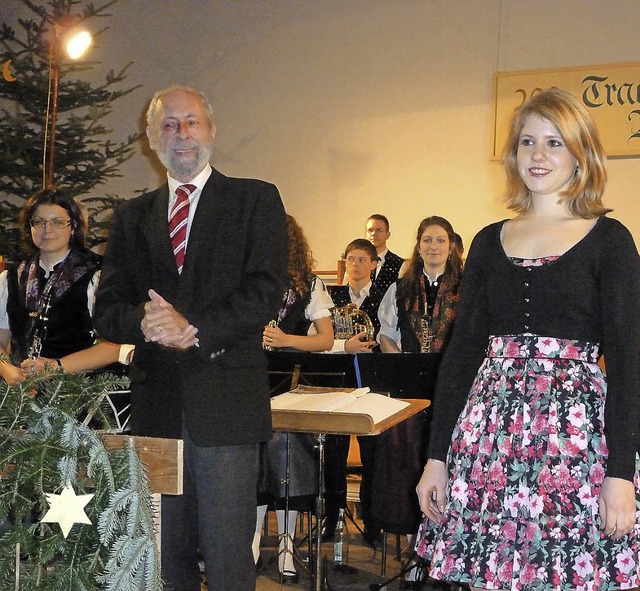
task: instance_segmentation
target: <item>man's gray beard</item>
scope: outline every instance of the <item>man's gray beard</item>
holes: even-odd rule
[[[210,161],[212,153],[212,146],[208,145],[204,146],[201,145],[196,148],[197,156],[195,160],[180,160],[172,150],[156,150],[158,158],[168,171],[171,177],[178,179],[191,179],[204,169],[205,165]]]

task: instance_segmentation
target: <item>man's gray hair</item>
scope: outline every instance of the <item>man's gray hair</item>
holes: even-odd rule
[[[149,128],[153,132],[155,132],[155,126],[157,122],[158,106],[159,103],[164,96],[172,91],[179,90],[190,93],[198,97],[201,101],[208,115],[210,123],[214,125],[214,119],[213,108],[205,94],[202,92],[190,87],[181,85],[174,85],[156,92],[150,102],[146,115],[146,121]]]

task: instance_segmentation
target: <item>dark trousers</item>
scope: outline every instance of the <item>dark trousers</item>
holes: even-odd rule
[[[372,510],[373,487],[375,468],[375,461],[376,449],[378,438],[377,436],[359,436],[358,439],[362,469],[362,475],[359,492],[361,515],[364,527],[367,530],[375,531],[380,529],[377,523]]]
[[[325,446],[325,526],[328,533],[333,533],[337,524],[339,509],[346,506],[346,482],[347,462],[350,440],[349,435],[327,435]]]
[[[162,495],[161,550],[162,572],[166,591],[200,591],[201,587],[197,552],[199,548],[203,556],[209,589],[232,591],[250,591],[255,589],[255,570],[252,551],[252,545],[256,519],[256,489],[258,473],[258,444],[234,446],[199,447],[191,439],[184,428],[184,494],[179,496]]]

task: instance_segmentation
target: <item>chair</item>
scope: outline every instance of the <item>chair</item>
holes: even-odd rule
[[[362,463],[360,455],[360,450],[358,440],[355,435],[351,435],[349,449],[347,459],[347,470],[348,478],[351,477],[351,486],[348,480],[347,485],[347,502],[352,504],[352,505],[359,502],[359,482],[362,469]]]
[[[340,258],[337,262],[336,270],[314,270],[315,275],[319,276],[327,285],[342,285],[344,282],[344,278],[346,269],[344,260]]]
[[[362,529],[355,519],[357,513],[356,509],[357,505],[360,501],[360,485],[362,477],[363,466],[360,454],[360,448],[357,437],[351,434],[350,438],[348,454],[346,464],[346,483],[347,489],[345,513],[360,534],[364,533]]]

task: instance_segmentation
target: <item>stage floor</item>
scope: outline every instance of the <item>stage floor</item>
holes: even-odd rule
[[[399,572],[401,567],[396,555],[396,536],[392,534],[387,535],[387,565],[386,576],[381,576],[382,552],[381,546],[374,549],[364,542],[354,524],[350,522],[349,527],[351,537],[349,565],[357,569],[357,573],[346,575],[333,570],[331,561],[333,548],[331,543],[323,543],[322,548],[323,556],[327,557],[326,563],[329,582],[332,591],[370,591],[372,585],[379,585]],[[300,578],[297,584],[280,585],[277,566],[277,529],[275,513],[270,510],[269,517],[268,534],[262,538],[261,553],[263,566],[256,580],[256,591],[277,591],[283,589],[289,591],[313,591],[313,582],[311,576],[303,567],[298,567]],[[298,533],[296,543],[300,545],[299,554],[304,564],[308,565],[307,542],[303,539],[306,534],[306,520],[303,534]],[[406,563],[410,556],[410,552],[406,536],[400,536],[402,562]],[[396,591],[404,589],[402,579],[396,579],[385,587],[379,587],[380,591]],[[424,591],[433,591],[433,585],[429,581],[420,588]],[[358,519],[356,503],[349,503],[351,508],[356,510],[356,522],[361,528],[363,523]],[[208,588],[203,584],[203,591]]]

